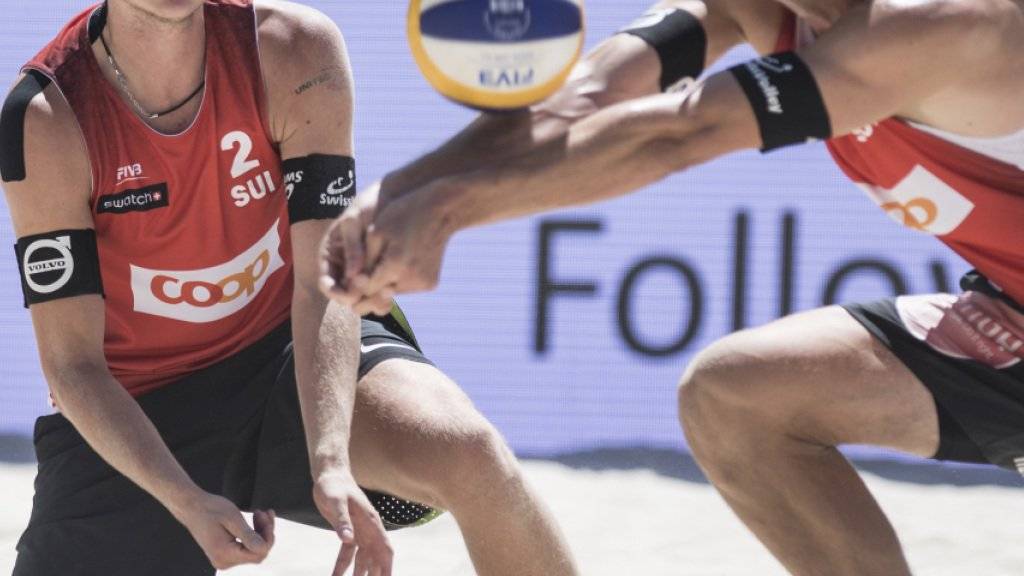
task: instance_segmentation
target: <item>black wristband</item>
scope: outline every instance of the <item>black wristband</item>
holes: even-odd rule
[[[355,161],[352,157],[332,155],[313,154],[303,157],[290,159],[283,161],[284,181],[287,198],[290,223],[294,224],[305,220],[328,219],[336,218],[353,202],[356,192]]]
[[[823,140],[831,137],[831,123],[821,93],[811,71],[795,52],[784,52],[749,61],[729,69],[739,83],[750,103],[758,121],[764,152],[810,140]]]
[[[620,32],[639,37],[655,49],[661,62],[660,87],[664,92],[685,78],[697,79],[704,70],[707,48],[707,38],[701,21],[687,11],[678,9],[662,9],[650,11]]]
[[[86,294],[104,294],[99,262],[96,234],[92,229],[77,230],[61,230],[19,238],[15,247],[21,279],[25,306]]]

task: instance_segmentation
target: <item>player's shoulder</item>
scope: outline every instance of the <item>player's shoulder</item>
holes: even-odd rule
[[[311,57],[324,50],[337,49],[343,42],[340,30],[330,18],[322,12],[312,7],[285,0],[258,0],[255,4],[257,14],[259,38],[262,52],[270,57],[281,58],[300,65],[304,59]]]
[[[82,164],[86,154],[75,115],[57,86],[47,76],[35,71],[28,71],[18,77],[5,97],[0,119],[0,161],[4,181],[20,181],[26,178],[26,166],[58,166],[70,170],[73,166]]]
[[[1024,37],[1024,5],[1018,0],[870,0],[869,15],[871,24],[888,28],[897,33],[905,33],[908,38],[925,36],[939,40],[950,49],[973,51],[983,51],[1005,49],[1006,42]]]

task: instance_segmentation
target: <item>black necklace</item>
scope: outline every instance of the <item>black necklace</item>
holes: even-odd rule
[[[115,60],[102,32],[101,31],[99,38],[105,51],[108,61],[114,72],[119,84],[138,113],[143,117],[150,120],[156,119],[174,112],[180,109],[192,100],[202,91],[205,86],[205,79],[201,81],[198,87],[188,96],[178,104],[164,111],[153,113],[149,112],[143,108],[129,88],[126,77],[123,73]]]

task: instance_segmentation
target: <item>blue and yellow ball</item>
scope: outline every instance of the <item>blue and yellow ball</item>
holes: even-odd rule
[[[584,39],[583,0],[412,0],[408,17],[408,34],[413,55],[421,71],[433,87],[446,97],[471,107],[488,110],[513,110],[529,106],[550,96],[562,86],[581,53]]]

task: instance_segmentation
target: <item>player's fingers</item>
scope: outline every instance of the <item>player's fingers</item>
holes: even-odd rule
[[[224,519],[224,527],[229,533],[241,542],[242,546],[249,551],[261,556],[265,556],[269,551],[269,546],[267,541],[248,525],[241,513],[236,510],[233,514]]]
[[[246,548],[242,543],[233,540],[224,544],[211,555],[211,560],[215,567],[220,570],[225,570],[237,566],[245,564],[259,564],[266,556],[252,551]]]
[[[344,256],[344,275],[342,279],[346,281],[354,277],[363,270],[365,262],[365,248],[363,240],[364,235],[363,220],[359,218],[347,218],[339,221],[339,230]]]
[[[339,552],[332,576],[343,576],[345,572],[351,565],[355,556],[357,548],[354,544],[345,544],[343,543]]]
[[[392,258],[386,253],[382,262],[378,263],[375,269],[371,274],[367,285],[363,292],[370,298],[380,295],[383,290],[390,288],[394,289],[400,288],[400,284],[402,267]]]
[[[272,549],[275,541],[275,525],[276,516],[273,510],[265,511],[256,510],[253,515],[253,523],[255,531],[267,542],[269,549]]]
[[[368,273],[371,277],[374,271],[379,267],[381,259],[387,246],[387,242],[377,226],[373,225],[368,228],[365,238],[364,271]]]
[[[394,305],[395,289],[388,287],[382,290],[379,294],[372,299],[373,309],[373,313],[379,316],[384,316],[389,314]]]
[[[352,576],[366,576],[372,567],[372,562],[369,556],[364,549],[360,548],[356,555],[355,566]]]

